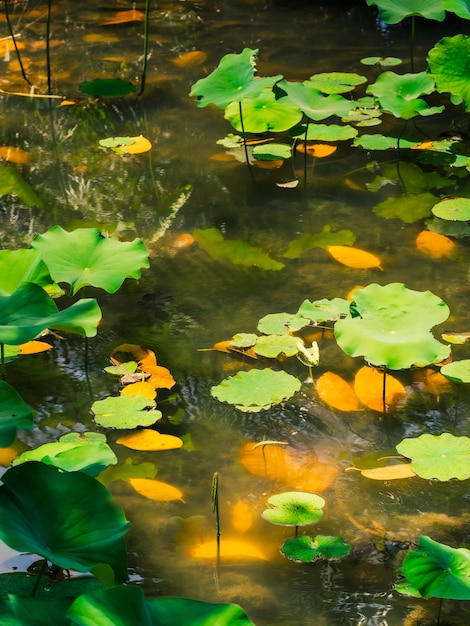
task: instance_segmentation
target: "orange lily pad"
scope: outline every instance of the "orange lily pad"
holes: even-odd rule
[[[143,396],[149,400],[153,400],[157,394],[154,386],[146,381],[141,381],[126,385],[121,391],[120,394],[125,396],[129,395],[130,396]]]
[[[207,58],[207,53],[199,50],[191,51],[180,54],[176,59],[172,59],[172,63],[176,65],[181,68],[189,68],[198,66],[205,62]]]
[[[394,480],[408,478],[416,476],[416,473],[411,468],[411,463],[396,463],[391,465],[369,469],[361,469],[353,467],[347,469],[350,470],[358,470],[364,477],[375,480]]]
[[[428,231],[422,231],[418,236],[416,240],[416,244],[419,251],[432,258],[440,258],[451,255],[455,248],[455,243],[448,237],[439,233]]]

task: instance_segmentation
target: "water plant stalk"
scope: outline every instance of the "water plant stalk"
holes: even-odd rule
[[[145,88],[147,67],[148,58],[149,40],[149,26],[150,4],[150,0],[146,0],[145,8],[144,25],[144,40],[143,59],[140,88],[137,96],[141,96],[143,93]]]
[[[238,103],[239,107],[239,111],[240,121],[242,132],[244,149],[246,161],[251,176],[253,176],[253,174],[248,154],[248,150],[247,146],[245,129],[244,124],[243,117],[241,99]]]
[[[33,85],[26,75],[19,50],[14,32],[12,26],[9,13],[8,4],[8,0],[4,1],[5,14],[5,18],[7,25],[8,31],[12,40],[14,46],[17,59],[18,60],[22,76],[27,83],[31,86]]]
[[[52,92],[51,77],[50,48],[50,42],[51,22],[52,4],[52,0],[48,0],[47,10],[46,29],[46,56],[47,78],[48,92],[49,96]]]
[[[212,511],[215,515],[216,525],[216,552],[217,556],[216,559],[217,575],[220,570],[220,538],[221,534],[220,525],[219,502],[219,494],[218,490],[219,486],[219,477],[218,472],[214,472],[212,480],[211,500],[212,504]]]
[[[44,559],[41,564],[41,567],[37,575],[37,578],[33,589],[31,595],[33,598],[36,595],[41,579],[45,573],[47,568],[47,561],[48,560]]]

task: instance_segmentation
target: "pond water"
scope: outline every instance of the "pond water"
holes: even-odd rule
[[[53,339],[54,351],[18,359],[8,365],[7,379],[37,413],[33,430],[18,433],[23,443],[34,448],[70,431],[98,430],[90,412],[91,402],[119,392],[119,383],[103,371],[115,346],[130,342],[155,351],[159,364],[169,368],[178,383],[171,393],[158,395],[164,416],[158,430],[183,437],[182,449],[162,452],[135,452],[115,443],[118,431],[105,433],[121,463],[154,463],[158,479],[181,488],[182,501],[158,502],[141,497],[123,480],[107,484],[132,523],[127,539],[131,571],[148,596],[170,595],[241,604],[257,626],[388,625],[428,623],[438,611],[438,602],[401,597],[393,588],[405,548],[422,534],[456,547],[469,545],[468,481],[370,480],[347,470],[360,455],[392,450],[401,439],[427,433],[469,435],[470,394],[467,386],[451,382],[443,393],[421,383],[409,369],[393,373],[406,389],[406,402],[383,418],[379,410],[339,411],[321,401],[305,367],[291,360],[282,366],[303,381],[301,391],[288,401],[260,413],[244,413],[211,397],[210,388],[237,371],[265,365],[207,349],[239,332],[255,333],[258,320],[269,313],[295,313],[304,299],[344,298],[357,286],[398,282],[418,291],[430,290],[446,302],[452,314],[445,327],[469,330],[469,237],[454,237],[458,251],[451,257],[431,258],[417,249],[416,236],[429,227],[431,216],[387,215],[373,207],[404,192],[395,164],[399,158],[404,179],[418,162],[412,151],[366,151],[341,141],[332,156],[308,161],[307,185],[303,185],[303,155],[296,155],[297,189],[282,188],[275,184],[293,177],[290,161],[278,169],[252,168],[225,156],[226,150],[215,142],[233,130],[219,108],[200,108],[188,94],[195,81],[211,73],[225,53],[259,48],[258,75],[282,74],[290,80],[305,80],[315,73],[334,71],[358,72],[373,81],[379,70],[361,65],[361,57],[391,55],[405,59],[402,71],[409,71],[409,23],[389,27],[378,19],[376,10],[362,2],[285,2],[270,0],[208,0],[155,3],[150,16],[150,52],[144,96],[90,102],[77,89],[81,82],[95,78],[118,77],[140,84],[143,20],[113,24],[117,11],[130,9],[126,2],[53,2],[51,39],[52,93],[71,99],[70,106],[59,106],[62,100],[1,95],[0,144],[25,149],[30,162],[14,165],[41,202],[27,202],[23,186],[12,195],[5,181],[0,202],[0,234],[2,248],[27,247],[34,236],[58,224],[69,230],[93,225],[127,240],[141,236],[150,251],[151,267],[112,295],[90,290],[104,312],[97,337],[88,342],[86,368],[84,342],[79,338]],[[269,495],[299,488],[320,493],[326,502],[323,520],[300,534],[340,535],[353,546],[351,555],[340,562],[299,564],[286,560],[278,549],[293,533],[292,528],[271,525],[260,517]],[[21,43],[26,72],[41,94],[47,91],[44,57],[45,3],[29,1],[11,4],[11,20]],[[199,244],[178,248],[177,236],[216,227],[225,239],[245,241],[284,265],[280,270],[265,270],[211,257]],[[283,255],[291,242],[324,229],[353,231],[356,247],[380,257],[380,268],[356,269],[335,261],[324,248],[314,247],[291,259]],[[213,559],[193,558],[194,548],[215,536],[215,520],[210,508],[213,473],[218,471],[222,542],[242,541],[217,574]],[[249,448],[264,439],[286,442],[296,469],[272,479],[249,462]],[[350,381],[365,362],[346,356],[327,333],[320,341],[320,363],[313,373],[315,378],[330,370]],[[416,70],[424,70],[426,52],[444,35],[469,32],[467,23],[449,18],[444,23],[417,21]],[[426,139],[468,128],[463,110],[456,107],[436,120],[420,118],[412,132]],[[142,134],[152,142],[152,151],[122,158],[98,146],[101,138]],[[2,62],[1,89],[8,92],[29,92],[11,56]],[[470,612],[463,602],[445,601],[442,623],[468,625]],[[438,188],[419,187],[414,169],[405,191],[443,195]],[[403,120],[386,121],[381,132],[400,132]],[[7,550],[2,572],[21,565]],[[296,476],[307,466],[312,468],[307,488]],[[455,346],[454,358],[468,358],[468,345]],[[189,50],[206,54],[193,63],[182,60]],[[287,462],[283,456],[265,449],[274,464]],[[464,175],[454,181],[465,196]]]

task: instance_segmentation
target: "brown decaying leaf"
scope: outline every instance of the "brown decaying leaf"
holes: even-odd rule
[[[369,408],[376,411],[383,412],[383,387],[384,373],[371,367],[363,366],[356,374],[354,384],[354,391],[361,402]],[[406,396],[406,392],[404,387],[397,379],[386,373],[386,393],[385,400],[387,409],[391,407],[404,402]]]
[[[327,249],[333,258],[340,263],[349,267],[357,269],[363,269],[376,268],[383,270],[380,259],[376,256],[368,252],[349,246],[328,246]]]
[[[183,446],[183,441],[178,437],[171,435],[162,434],[152,429],[142,429],[121,437],[116,440],[117,443],[131,449],[146,451],[160,451],[164,450],[177,449]]]
[[[150,399],[150,389],[154,390],[160,388],[171,389],[176,383],[176,382],[168,369],[162,366],[157,365],[156,357],[154,352],[135,344],[121,344],[114,349],[110,356],[112,362],[116,365],[120,365],[129,360],[130,357],[137,362],[139,370],[143,373],[149,375],[144,381],[134,383],[124,388],[121,393],[131,395],[144,395]],[[142,385],[143,392],[139,393],[135,385]],[[156,394],[152,395],[153,400]],[[128,389],[132,386],[133,390]],[[120,382],[124,382],[122,378]]]
[[[419,251],[428,256],[435,259],[449,256],[455,250],[455,244],[451,239],[444,235],[429,231],[422,231],[418,236],[416,240],[416,245]]]
[[[224,341],[218,342],[209,350],[241,355],[257,360],[258,358],[256,354],[252,348],[242,349],[235,347],[229,339]]]
[[[284,160],[282,159],[270,160],[263,160],[257,159],[253,161],[253,165],[258,168],[261,169],[271,170],[272,169],[279,169],[284,164]]]
[[[316,384],[317,393],[322,401],[336,409],[343,411],[359,411],[361,408],[358,398],[351,385],[338,375],[329,371],[323,374],[317,379]]]
[[[332,145],[326,144],[313,143],[307,142],[306,149],[305,148],[305,142],[299,142],[296,147],[298,152],[303,153],[306,151],[308,155],[318,158],[323,158],[328,156],[334,153],[337,149],[337,147]]]
[[[190,68],[198,66],[205,62],[207,58],[207,53],[199,50],[195,51],[191,51],[180,54],[177,58],[172,59],[172,63],[181,68]]]
[[[25,164],[29,162],[30,158],[29,153],[19,148],[11,146],[0,146],[0,158],[15,164]]]
[[[182,491],[177,488],[166,483],[152,479],[140,478],[133,478],[128,481],[132,488],[141,495],[149,499],[162,502],[167,501],[179,500],[184,503]]]
[[[277,446],[269,445],[255,447],[257,443],[247,442],[240,449],[241,463],[246,470],[255,475],[282,482],[286,485],[294,489],[317,492],[326,490],[336,477],[338,472],[336,466],[327,463],[319,462],[317,456],[313,450],[304,452],[290,448],[281,448]]]

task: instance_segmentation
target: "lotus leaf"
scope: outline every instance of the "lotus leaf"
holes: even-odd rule
[[[69,433],[60,437],[59,442],[45,444],[36,449],[23,452],[18,458],[13,461],[13,466],[29,461],[40,461],[66,471],[81,471],[91,476],[95,477],[110,465],[117,463],[117,457],[106,442],[106,437],[100,433],[84,432],[86,433]]]
[[[37,251],[30,249],[21,249],[17,250],[0,250],[0,291],[5,293],[12,294],[22,282],[31,282],[39,285],[49,292],[56,292],[59,288],[51,279],[48,268]]]
[[[417,194],[406,194],[396,197],[391,197],[373,207],[373,213],[387,219],[397,218],[406,223],[413,223],[422,220],[423,218],[430,217],[432,208],[436,200],[436,196],[430,193],[421,193]]]
[[[338,94],[352,91],[357,86],[366,82],[367,78],[361,75],[354,73],[332,72],[328,73],[320,73],[311,76],[309,80],[304,83],[305,84],[328,94]]]
[[[317,537],[302,536],[287,540],[280,549],[281,553],[288,559],[298,563],[314,561],[318,559],[331,560],[338,560],[348,555],[351,550],[351,546],[340,537],[318,535]]]
[[[254,346],[255,353],[266,358],[277,358],[288,357],[296,355],[298,351],[297,344],[299,340],[298,338],[288,334],[282,334],[278,335],[275,334],[271,335],[264,335],[258,338]]]
[[[23,344],[37,337],[48,328],[70,332],[89,337],[96,336],[96,328],[101,318],[101,311],[95,299],[82,299],[76,302],[66,309],[59,311],[55,303],[42,287],[30,282],[20,284],[13,294],[6,296],[0,295],[0,343],[15,345]]]
[[[296,314],[308,319],[315,324],[328,321],[335,321],[344,316],[349,315],[350,307],[350,302],[341,298],[335,298],[331,299],[323,299],[312,302],[308,300],[304,300]]]
[[[458,17],[465,19],[470,19],[470,8],[468,0],[443,0],[445,10],[450,12],[454,12]]]
[[[356,147],[361,147],[366,150],[384,150],[402,148],[411,148],[420,144],[420,139],[408,139],[405,137],[386,136],[381,134],[364,134],[354,139],[353,145]]]
[[[46,624],[52,624],[55,626],[70,626],[70,620],[66,617],[66,613],[73,600],[72,598],[47,599],[47,600],[21,596],[10,593],[0,592],[0,623],[4,626],[43,626]]]
[[[465,480],[470,477],[470,438],[462,436],[457,437],[449,433],[444,433],[438,436],[427,434],[414,438],[405,438],[396,446],[399,453],[411,460],[411,469],[419,476],[426,479],[435,478],[442,481],[446,481],[454,478]]]
[[[251,333],[238,333],[234,335],[230,341],[231,345],[237,348],[248,348],[253,346],[258,339],[258,335]]]
[[[0,447],[4,448],[10,446],[15,439],[17,428],[29,429],[33,427],[33,416],[30,409],[13,387],[4,381],[0,379]]]
[[[114,293],[119,289],[126,278],[141,278],[141,268],[149,268],[149,263],[147,250],[141,239],[135,239],[131,242],[122,242],[103,236],[97,228],[81,228],[69,233],[59,226],[55,226],[45,233],[36,237],[32,243],[32,247],[40,252],[50,271],[52,278],[57,282],[64,282],[71,285],[73,294],[77,293],[82,287],[91,286],[101,288],[110,293]]]
[[[2,477],[3,484],[0,488],[0,538],[10,547],[19,552],[29,552],[40,555],[59,567],[87,573],[100,563],[109,565],[113,570],[118,581],[122,582],[127,579],[127,561],[124,536],[130,527],[123,513],[104,486],[83,472],[63,472],[56,468],[37,461],[29,461],[8,470]]]
[[[432,19],[438,21],[444,21],[445,15],[443,0],[366,0],[369,6],[375,5],[379,8],[381,20],[389,24],[395,24],[400,22],[407,17],[418,16],[428,19]]]
[[[299,123],[302,118],[302,112],[298,106],[276,99],[272,89],[265,89],[255,98],[244,98],[241,102],[243,114],[243,127],[246,133],[282,132],[287,130]],[[242,132],[242,128],[239,103],[236,101],[230,103],[225,110],[225,117],[237,131]]]
[[[435,83],[432,77],[425,72],[404,74],[400,75],[390,71],[381,73],[374,83],[368,87],[367,92],[372,94],[378,98],[381,108],[385,111],[394,115],[395,117],[407,120],[419,115],[424,116],[432,115],[443,111],[444,107],[429,107],[427,102],[418,96],[432,93],[435,89]]]
[[[309,118],[316,121],[323,120],[333,115],[341,117],[345,116],[351,111],[352,103],[344,97],[337,95],[324,96],[320,90],[307,82],[302,83],[283,80],[276,84],[274,91],[281,102],[286,102],[297,106]]]
[[[227,54],[221,59],[217,68],[208,76],[197,81],[192,87],[189,95],[197,98],[197,107],[203,107],[213,104],[218,107],[224,109],[232,102],[239,102],[245,98],[257,98],[264,88],[270,88],[283,77],[279,75],[270,77],[259,77],[255,80],[257,49],[246,48],[239,54]]]
[[[353,245],[355,241],[356,237],[352,231],[348,230],[343,230],[332,233],[330,225],[326,225],[321,233],[307,234],[295,240],[290,242],[288,247],[284,255],[287,258],[298,258],[306,251],[314,247],[326,248],[331,245]]]
[[[118,97],[125,96],[137,90],[136,86],[127,80],[110,78],[100,79],[98,78],[91,81],[82,82],[79,86],[79,90],[93,97],[103,98],[104,97]]]
[[[292,156],[292,149],[290,145],[277,143],[267,143],[269,144],[264,144],[253,147],[252,153],[254,158],[262,160],[268,160],[287,159]]]
[[[469,46],[470,35],[459,34],[452,37],[445,37],[438,41],[436,45],[429,51],[428,56],[429,72],[436,84],[436,88],[440,93],[444,92],[448,92],[460,101],[464,101],[466,111],[470,111],[470,82],[469,78],[470,56]]]
[[[292,491],[274,495],[268,498],[267,502],[270,507],[262,512],[262,517],[271,523],[279,525],[292,526],[303,526],[318,522],[323,517],[323,513],[322,509],[325,504],[325,500],[322,497],[315,494],[297,491]]]
[[[435,216],[445,220],[460,221],[470,221],[470,199],[466,198],[454,198],[441,201],[433,206],[432,212]]]
[[[260,250],[241,240],[225,240],[221,232],[216,228],[211,228],[207,229],[195,229],[194,236],[198,244],[212,257],[216,259],[220,259],[225,258],[236,264],[250,267],[254,266],[264,270],[279,270],[283,268],[284,264],[273,259]]]
[[[338,320],[335,325],[334,332],[339,346],[350,356],[363,356],[370,363],[377,366],[385,366],[390,369],[405,369],[415,365],[423,366],[432,363],[441,361],[449,356],[450,348],[437,341],[430,331],[431,327],[446,320],[449,315],[449,309],[443,301],[429,291],[421,292],[411,290],[401,283],[392,283],[384,286],[372,284],[355,292],[353,306],[356,316]]]
[[[247,372],[240,372],[234,376],[224,380],[219,385],[211,387],[211,394],[220,401],[234,404],[239,410],[257,412],[289,398],[300,390],[300,381],[293,376],[283,371],[275,371],[267,368],[262,370],[251,370]]]
[[[298,315],[294,315],[286,313],[279,313],[277,314],[269,314],[260,319],[257,326],[259,332],[269,335],[270,334],[279,335],[292,333],[300,330],[309,324],[309,320]]]
[[[376,57],[366,57],[361,59],[361,63],[365,65],[378,65],[383,67],[399,65],[403,63],[402,59],[394,57],[380,57],[374,56]]]
[[[441,373],[445,376],[450,379],[458,382],[469,383],[470,381],[470,359],[463,359],[465,360],[454,361],[445,365],[441,367]]]
[[[348,125],[328,124],[309,124],[308,127],[305,125],[301,125],[296,127],[291,131],[291,135],[308,141],[312,140],[325,141],[343,141],[351,139],[357,136],[358,130]]]
[[[429,537],[422,535],[419,540],[419,546],[417,550],[410,551],[405,558],[400,572],[420,595],[425,598],[434,597],[461,600],[470,600],[470,550],[463,548],[455,548],[436,542]]]
[[[162,413],[154,408],[156,405],[155,401],[139,395],[123,395],[115,397],[110,396],[103,400],[97,401],[92,404],[91,409],[95,415],[95,419],[96,423],[106,428],[134,429],[138,426],[148,426],[153,424],[162,417]]]
[[[76,599],[70,608],[68,615],[74,626],[147,626],[202,626],[212,624],[219,626],[253,626],[253,624],[239,606],[234,604],[213,604],[190,599],[173,597],[169,598],[162,597],[149,599],[145,598],[143,592],[139,587],[131,586],[119,586],[89,594],[85,594]]]

